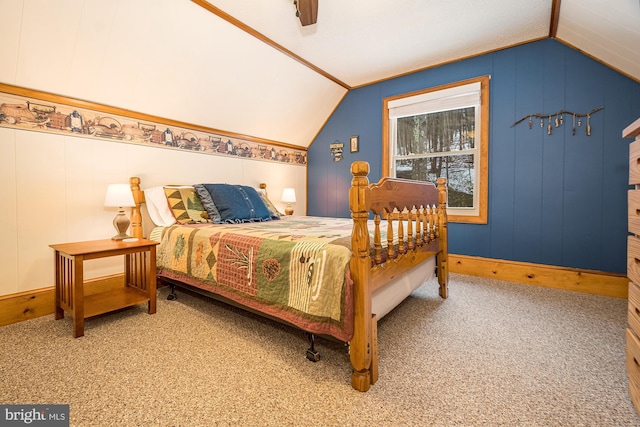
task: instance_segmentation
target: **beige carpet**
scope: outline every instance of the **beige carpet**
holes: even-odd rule
[[[350,367],[344,345],[324,340],[317,343],[323,359],[314,365],[303,357],[308,345],[304,333],[211,300],[181,292],[178,301],[166,301],[167,288],[159,290],[158,313],[149,316],[141,306],[87,320],[84,338],[72,339],[70,319],[55,321],[52,315],[0,328],[0,403],[70,404],[72,426],[212,426],[216,425],[367,426],[640,426],[640,420],[628,397],[625,365],[626,300],[528,286],[452,274],[447,301],[439,299],[435,279],[428,282],[380,322],[380,381],[364,394],[350,387]]]

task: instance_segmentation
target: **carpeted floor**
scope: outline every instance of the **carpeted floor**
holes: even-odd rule
[[[72,426],[266,426],[365,426],[640,426],[640,419],[628,398],[625,359],[626,300],[575,293],[451,274],[448,300],[438,298],[435,278],[424,285],[379,323],[380,380],[365,394],[353,390],[350,385],[350,367],[345,346],[340,343],[320,339],[321,362],[311,364],[304,356],[308,344],[304,333],[211,300],[181,292],[178,301],[166,301],[167,288],[159,290],[157,314],[147,315],[143,305],[85,321],[85,338],[72,339],[70,318],[56,322],[52,315],[0,328],[0,403],[37,404],[70,403]]]

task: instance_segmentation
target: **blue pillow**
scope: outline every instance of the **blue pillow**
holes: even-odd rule
[[[255,188],[248,186],[224,184],[202,184],[209,194],[214,205],[219,215],[220,219],[216,221],[215,215],[210,215],[216,223],[234,223],[260,221],[267,221],[271,219],[271,214]]]

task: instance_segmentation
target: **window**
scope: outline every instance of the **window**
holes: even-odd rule
[[[383,138],[383,176],[433,182],[439,177],[447,178],[448,195],[447,210],[449,221],[487,224],[489,75],[465,81],[384,99]]]

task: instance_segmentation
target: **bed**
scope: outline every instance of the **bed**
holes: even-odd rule
[[[351,381],[353,388],[365,392],[378,380],[377,322],[435,273],[438,278],[440,297],[447,298],[447,249],[446,180],[440,177],[437,184],[386,178],[373,185],[368,182],[369,164],[358,160],[351,165],[352,181],[348,196],[352,219],[289,216],[277,217],[264,194],[265,207],[269,208],[269,218],[257,216],[255,221],[223,221],[226,199],[221,199],[214,184],[195,184],[208,213],[212,214],[204,187],[215,200],[213,209],[218,223],[175,224],[156,228],[147,233],[149,238],[160,241],[157,252],[157,274],[159,280],[194,288],[204,293],[290,324],[307,332],[312,342],[306,356],[315,361],[314,335],[326,335],[348,343],[352,372]],[[146,202],[139,177],[132,177],[130,182],[136,204],[131,214],[131,234],[135,237],[143,237],[141,204]],[[246,186],[235,186],[251,208],[251,218],[261,209]],[[229,205],[237,205],[228,194]]]

